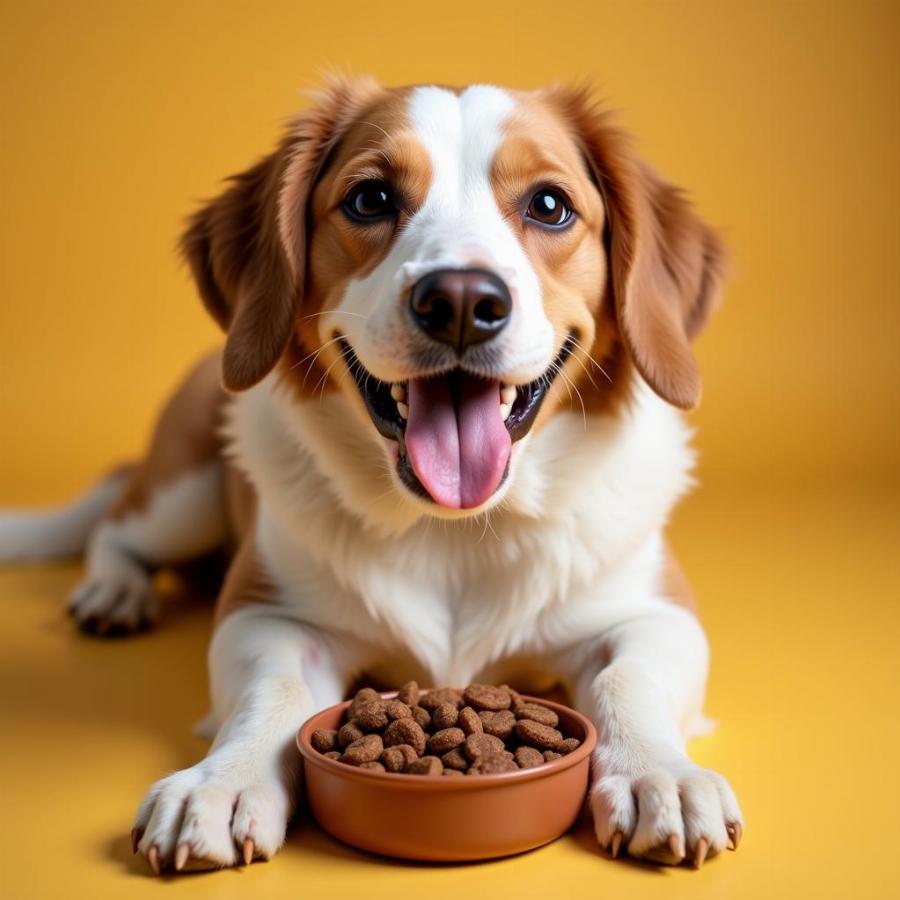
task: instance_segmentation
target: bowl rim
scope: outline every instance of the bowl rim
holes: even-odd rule
[[[443,775],[411,775],[404,777],[408,773],[392,773],[363,769],[326,757],[312,747],[310,737],[314,720],[323,714],[335,710],[345,711],[353,701],[349,700],[319,710],[307,719],[297,732],[296,743],[300,753],[306,762],[340,777],[377,783],[381,781],[401,789],[413,789],[426,785],[443,790],[482,789],[491,784],[503,784],[518,783],[549,777],[577,765],[592,753],[596,745],[597,735],[596,729],[590,719],[577,710],[562,704],[525,694],[520,694],[523,700],[540,704],[555,711],[575,718],[585,730],[585,738],[577,749],[559,759],[528,769],[523,769],[513,772],[491,774],[470,778],[449,778]],[[396,698],[397,691],[379,692],[383,699]]]

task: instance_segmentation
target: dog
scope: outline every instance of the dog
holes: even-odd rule
[[[663,537],[668,514],[690,485],[693,456],[681,412],[699,402],[701,382],[690,344],[717,303],[725,268],[724,246],[680,192],[637,156],[631,142],[585,88],[558,86],[527,92],[485,86],[384,88],[368,77],[332,78],[269,153],[191,217],[180,244],[205,307],[225,332],[224,349],[198,363],[162,412],[145,459],[108,477],[80,501],[51,514],[6,513],[0,520],[0,556],[42,558],[86,551],[86,575],[71,597],[70,610],[82,627],[97,634],[136,631],[158,616],[151,574],[226,546],[231,556],[217,604],[209,654],[212,746],[203,761],[156,781],[137,811],[132,840],[154,870],[237,865],[277,853],[301,791],[295,733],[309,714],[343,699],[355,678],[395,686],[411,678],[432,686],[506,682],[532,693],[559,683],[599,730],[589,798],[598,843],[608,851],[666,864],[694,863],[739,844],[742,814],[727,779],[690,761],[684,742],[700,730],[709,650],[689,588]]]

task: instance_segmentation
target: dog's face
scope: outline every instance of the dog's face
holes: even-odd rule
[[[311,403],[324,391],[346,391],[365,426],[378,433],[398,491],[437,514],[458,515],[485,509],[502,497],[513,453],[526,452],[524,438],[562,408],[575,404],[580,413],[609,412],[625,398],[633,366],[662,397],[684,408],[696,402],[700,384],[687,340],[698,330],[717,293],[722,253],[717,241],[672,188],[636,159],[624,139],[580,92],[557,89],[527,94],[478,85],[460,91],[434,87],[388,90],[365,80],[333,84],[313,111],[300,119],[274,155],[240,177],[229,191],[196,216],[183,242],[207,305],[227,330],[225,384],[242,390],[281,362],[282,372]]]

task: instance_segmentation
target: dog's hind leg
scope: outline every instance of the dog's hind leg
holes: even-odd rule
[[[164,409],[145,459],[132,473],[119,498],[91,536],[86,553],[86,576],[70,596],[69,610],[84,630],[99,634],[128,633],[155,621],[158,605],[151,580],[154,569],[187,561],[217,549],[228,537],[224,466],[219,454],[220,442],[218,432],[224,394],[219,385],[219,356],[206,358],[193,370]]]

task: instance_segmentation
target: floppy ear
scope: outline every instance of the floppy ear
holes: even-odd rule
[[[179,245],[190,268],[207,311],[227,333],[223,362],[223,383],[228,390],[239,391],[253,386],[273,369],[289,341],[305,288],[307,237],[307,206],[317,174],[354,114],[379,88],[372,78],[331,79],[313,107],[293,122],[276,150],[246,172],[232,177],[228,189],[193,215]]]
[[[585,91],[568,91],[563,94],[563,107],[580,136],[605,203],[607,218],[607,247],[616,318],[621,336],[638,371],[658,395],[675,406],[688,410],[698,404],[701,392],[700,372],[688,343],[701,329],[718,300],[727,256],[718,235],[700,219],[680,190],[670,184],[637,157],[628,138],[595,105]]]

